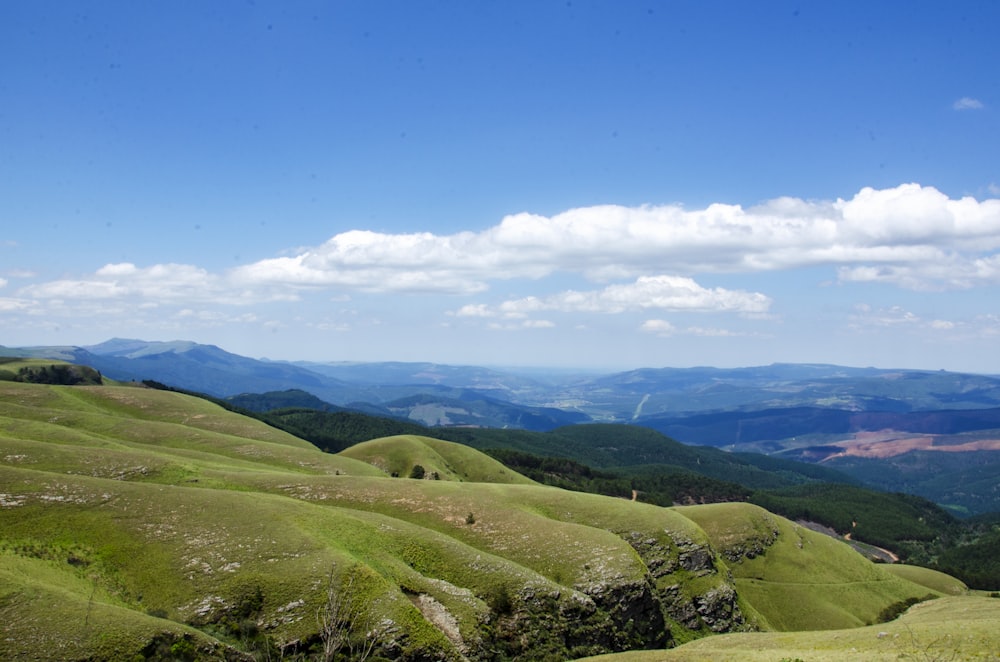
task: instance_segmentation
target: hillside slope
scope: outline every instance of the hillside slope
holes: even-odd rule
[[[637,652],[591,658],[588,662],[718,662],[724,660],[755,662],[772,662],[776,660],[808,660],[812,662],[886,662],[900,660],[997,660],[1000,649],[1000,600],[980,597],[965,596],[944,598],[915,605],[897,621],[853,629],[816,632],[731,634],[693,642],[669,651]]]
[[[423,463],[442,480],[393,479],[385,470],[346,454],[330,455],[297,438],[197,398],[132,386],[70,387],[0,382],[0,617],[5,623],[0,658],[9,659],[242,659],[320,655],[323,646],[372,650],[393,659],[561,659],[640,648],[660,648],[709,634],[762,627],[799,627],[774,615],[768,586],[744,593],[737,563],[720,554],[719,523],[699,522],[699,509],[679,510],[534,485],[472,450],[418,436],[374,441],[355,451],[369,461],[383,452],[408,466]],[[893,577],[855,555],[850,562],[866,564],[854,587],[868,610],[928,594],[928,588]],[[758,521],[764,511],[735,511],[732,525],[741,537],[740,520]],[[806,544],[798,560],[805,573],[821,565]],[[776,518],[781,534],[773,550],[795,539],[791,524]]]
[[[707,534],[714,548],[727,560],[739,593],[752,604],[772,628],[785,631],[839,629],[874,623],[886,605],[905,601],[910,597],[937,597],[941,592],[929,588],[914,596],[913,583],[887,571],[884,567],[867,561],[842,542],[802,527],[752,504],[734,503],[677,508],[679,512],[696,522]]]
[[[464,445],[416,435],[397,435],[361,443],[344,450],[339,455],[360,460],[381,469],[386,473],[397,476],[411,476],[415,467],[420,467],[420,477],[428,476],[434,479],[480,482],[520,484],[535,484],[531,480],[509,469],[501,463]]]

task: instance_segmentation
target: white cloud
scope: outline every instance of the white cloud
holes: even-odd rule
[[[198,298],[215,289],[218,277],[191,265],[166,264],[156,265],[143,269],[129,263],[116,263],[102,266],[90,278],[57,280],[41,284],[27,286],[21,291],[35,298],[110,299],[132,296],[166,299],[177,298]]]
[[[234,315],[220,310],[198,310],[187,308],[177,312],[175,317],[181,319],[200,322],[210,326],[220,326],[226,324],[251,324],[259,321],[257,316],[253,313],[246,313]]]
[[[24,279],[33,278],[37,275],[35,272],[23,269],[12,269],[7,271],[6,270],[6,275],[12,278]]]
[[[692,211],[678,205],[628,207],[608,205],[572,209],[550,217],[526,213],[504,217],[497,225],[478,232],[391,234],[357,230],[337,234],[321,245],[217,273],[187,264],[160,264],[144,267],[128,263],[107,264],[88,276],[25,285],[17,294],[18,299],[58,301],[118,301],[130,304],[235,305],[298,300],[307,292],[322,291],[338,299],[353,292],[479,294],[499,280],[539,279],[556,274],[580,275],[608,286],[598,290],[568,292],[543,298],[523,297],[494,306],[472,303],[453,313],[462,317],[526,318],[540,311],[613,312],[648,310],[728,311],[757,316],[767,313],[771,302],[765,294],[700,286],[689,276],[708,273],[750,273],[818,266],[836,267],[840,282],[881,282],[912,289],[964,288],[1000,284],[1000,199],[950,198],[932,187],[907,184],[884,190],[865,188],[849,199],[818,201],[787,197],[774,199],[753,207],[718,203]]]
[[[9,282],[5,279],[4,278],[0,278],[0,288],[6,287],[8,283]]]
[[[897,305],[876,308],[866,304],[857,304],[849,320],[849,326],[856,330],[890,329],[895,330],[928,330],[941,332],[954,331],[966,326],[962,323],[943,319],[926,319],[911,311]]]
[[[344,322],[334,322],[326,321],[313,324],[306,324],[309,326],[320,331],[325,331],[346,332],[351,330],[351,326]]]
[[[498,313],[485,304],[468,304],[453,313],[455,316],[464,317],[495,317]]]
[[[913,325],[921,322],[920,318],[912,312],[906,310],[899,306],[892,306],[888,308],[874,309],[867,307],[857,309],[864,314],[863,318],[859,316],[855,316],[855,320],[864,320],[865,324],[872,326],[891,327],[896,326]]]
[[[909,184],[882,190],[866,188],[850,199],[825,201],[779,198],[751,208],[719,203],[691,211],[677,205],[630,207],[607,205],[574,209],[549,217],[526,213],[511,215],[485,231],[440,235],[421,233],[395,235],[356,230],[336,235],[322,245],[293,256],[266,260],[240,267],[231,274],[234,282],[254,287],[263,284],[334,287],[375,292],[408,291],[470,294],[484,291],[492,281],[519,278],[537,279],[559,272],[582,274],[596,282],[609,282],[657,273],[745,273],[821,265],[866,266],[922,264],[950,259],[954,265],[1000,248],[1000,200],[952,199],[932,187]],[[947,274],[913,273],[917,281],[940,279],[942,285],[951,286]]]
[[[519,318],[541,311],[596,313],[612,314],[653,309],[673,311],[760,313],[768,312],[772,300],[763,294],[720,288],[704,288],[690,278],[665,275],[639,277],[634,283],[610,285],[600,290],[582,291],[570,290],[542,298],[532,296],[505,301],[493,308],[482,304],[467,305],[456,312],[456,316]]]
[[[520,320],[516,321],[492,322],[488,325],[488,329],[503,331],[515,331],[537,329],[547,329],[556,327],[555,323],[549,320]]]
[[[958,111],[967,110],[976,110],[984,108],[984,104],[980,101],[974,98],[968,97],[963,97],[953,102],[953,109]]]
[[[0,312],[16,312],[25,311],[31,308],[35,305],[32,301],[18,298],[0,297]]]
[[[240,304],[271,300],[295,300],[294,292],[276,292],[267,288],[251,291],[234,286],[223,277],[191,265],[177,264],[160,264],[142,268],[130,263],[117,263],[104,265],[88,278],[59,280],[22,287],[20,294],[38,299],[59,300],[127,300],[177,302],[199,302],[223,304]]]
[[[466,294],[483,291],[488,287],[484,279],[491,273],[490,256],[475,247],[477,236],[471,233],[442,236],[425,233],[393,235],[366,231],[353,230],[335,236],[322,245],[295,256],[270,259],[237,268],[230,274],[235,282],[248,284],[275,283],[309,286],[339,287],[372,292],[444,292]]]
[[[640,327],[641,331],[654,334],[663,337],[678,335],[688,335],[704,337],[744,337],[750,335],[758,335],[740,331],[711,327],[691,326],[680,329],[668,321],[657,319],[652,319],[644,322]]]
[[[891,264],[876,266],[843,267],[838,272],[839,279],[843,282],[877,282],[893,284],[908,289],[919,290],[966,289],[979,285],[1000,284],[1000,254],[973,258],[963,258],[955,254],[948,254],[927,261],[907,264]]]
[[[748,335],[745,332],[735,331],[727,329],[704,327],[698,327],[688,327],[685,332],[692,335],[707,337],[740,337]]]
[[[646,332],[662,336],[669,336],[674,334],[678,329],[668,321],[658,319],[646,320],[640,327],[640,330]]]

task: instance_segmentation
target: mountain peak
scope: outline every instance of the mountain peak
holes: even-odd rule
[[[200,346],[192,341],[183,340],[163,341],[148,341],[137,339],[113,338],[100,344],[82,347],[91,353],[103,356],[113,356],[131,358],[167,353],[183,353]]]

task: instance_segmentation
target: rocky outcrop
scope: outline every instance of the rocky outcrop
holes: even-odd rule
[[[724,632],[747,628],[747,623],[739,607],[732,578],[723,566],[718,565],[715,553],[707,543],[698,542],[681,533],[665,531],[665,535],[657,538],[637,531],[622,534],[647,566],[655,598],[660,605],[665,621],[672,621],[690,630],[699,631]],[[716,576],[717,581],[702,593],[692,593],[690,578]],[[696,584],[702,586],[704,581]]]
[[[671,644],[671,635],[663,619],[661,606],[650,583],[644,581],[610,582],[586,587],[588,591],[544,591],[528,586],[511,598],[508,612],[492,611],[481,625],[483,640],[477,650],[468,656],[472,659],[566,659],[636,649],[665,648]]]
[[[743,536],[737,541],[724,547],[721,552],[725,559],[731,562],[739,562],[745,559],[752,559],[765,553],[768,548],[775,543],[780,533],[777,522],[769,516],[764,516],[757,522],[753,532]]]

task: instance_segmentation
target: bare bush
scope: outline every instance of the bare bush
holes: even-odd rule
[[[335,564],[330,571],[327,582],[325,600],[317,612],[317,624],[323,645],[322,658],[323,662],[333,662],[339,654],[346,654],[347,659],[363,661],[369,658],[378,642],[388,629],[389,622],[378,619],[373,610],[367,609],[358,595],[360,587],[357,582],[357,572],[353,569],[348,571],[346,579],[338,579]]]

